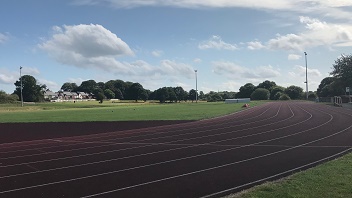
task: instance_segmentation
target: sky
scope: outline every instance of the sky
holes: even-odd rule
[[[117,79],[141,83],[145,89],[155,90],[165,86],[181,86],[186,90],[195,89],[197,76],[198,90],[206,93],[210,91],[233,91],[238,92],[240,87],[247,83],[258,84],[266,80],[274,81],[278,85],[286,87],[293,85],[300,86],[305,90],[306,61],[307,57],[309,91],[316,91],[322,79],[328,76],[336,59],[344,54],[352,54],[352,1],[348,0],[235,0],[45,0],[26,0],[22,1],[2,0],[0,10],[0,89],[11,94],[15,89],[14,82],[20,78],[20,66],[22,75],[32,75],[37,79],[39,84],[45,84],[51,91],[58,91],[65,82],[73,82],[79,85],[83,81],[92,79],[99,83]]]

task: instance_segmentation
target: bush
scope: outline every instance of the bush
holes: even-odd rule
[[[251,99],[254,100],[268,100],[270,95],[270,94],[269,90],[263,88],[259,88],[255,90],[251,95]]]
[[[0,90],[0,103],[14,103],[19,100],[19,97],[15,94],[10,94],[12,95],[7,94],[3,91]]]
[[[291,100],[291,98],[286,94],[281,94],[281,97],[280,95],[279,100]]]
[[[283,93],[279,92],[277,92],[273,97],[272,99],[275,100],[279,100],[282,94],[283,96]]]

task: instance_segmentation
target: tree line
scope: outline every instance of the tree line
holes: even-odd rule
[[[346,95],[346,87],[350,87],[351,90],[352,88],[352,54],[348,55],[341,55],[335,62],[332,67],[332,72],[330,72],[330,76],[323,79],[320,84],[317,90],[317,93],[319,97],[331,97],[335,96]]]
[[[98,100],[102,101],[105,99],[137,100],[157,100],[162,103],[167,102],[177,102],[190,100],[193,101],[197,98],[208,102],[221,101],[232,98],[250,98],[254,100],[277,100],[304,99],[305,95],[302,88],[294,85],[285,88],[276,84],[275,82],[267,80],[261,83],[256,86],[251,83],[248,83],[240,87],[239,92],[216,92],[212,91],[206,94],[202,90],[198,93],[193,89],[187,91],[180,87],[163,87],[153,91],[144,88],[140,83],[118,80],[110,80],[106,82],[97,82],[93,80],[88,80],[82,82],[79,86],[75,83],[66,82],[61,87],[61,91],[80,92],[91,93]],[[316,92],[309,92],[308,98],[325,97],[329,97],[346,94],[346,87],[352,87],[352,55],[342,55],[334,63],[329,77],[324,78],[321,82]],[[29,102],[39,102],[44,101],[44,92],[48,90],[46,84],[38,84],[37,80],[32,76],[28,75],[22,75],[22,88],[23,100]],[[21,78],[14,83],[16,88],[13,94],[7,94],[3,91],[0,91],[0,103],[7,103],[20,100],[21,94]]]

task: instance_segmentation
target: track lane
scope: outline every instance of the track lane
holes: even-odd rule
[[[198,178],[209,178],[209,173],[215,181],[222,181],[221,175],[225,178],[229,177],[229,181],[234,180],[233,177],[240,173],[232,173],[234,169],[241,169],[236,165],[241,164],[245,164],[245,167],[258,166],[255,164],[261,164],[261,162],[256,160],[260,159],[263,160],[263,163],[268,162],[269,156],[275,155],[280,153],[289,153],[289,155],[283,154],[283,158],[279,155],[275,157],[273,157],[273,161],[278,161],[281,159],[284,161],[288,161],[284,157],[293,156],[293,157],[303,155],[308,157],[307,158],[311,155],[317,156],[319,158],[323,152],[328,155],[332,155],[347,149],[344,147],[321,147],[318,145],[314,146],[308,146],[312,142],[303,141],[306,143],[300,145],[299,147],[282,144],[272,144],[275,142],[271,142],[271,145],[262,145],[262,147],[259,145],[245,145],[243,141],[238,143],[242,143],[242,147],[237,144],[231,144],[237,142],[223,142],[223,145],[215,143],[217,140],[212,143],[209,140],[214,140],[216,139],[208,137],[210,138],[206,141],[209,144],[204,143],[204,147],[192,148],[192,150],[198,150],[193,155],[197,155],[197,152],[205,154],[210,153],[213,148],[212,152],[221,151],[220,147],[223,150],[224,145],[229,149],[236,148],[235,150],[231,150],[222,152],[219,152],[219,154],[213,155],[209,154],[201,157],[203,159],[198,158],[194,160],[187,162],[186,161],[191,159],[180,160],[171,163],[163,163],[162,166],[159,165],[154,168],[151,166],[141,168],[137,171],[138,170],[125,171],[126,176],[120,177],[121,172],[117,178],[127,178],[131,177],[131,172],[138,175],[137,173],[146,175],[139,179],[128,182],[133,182],[128,185],[127,182],[123,182],[123,185],[119,187],[113,185],[109,185],[97,188],[92,188],[92,191],[96,191],[97,193],[87,191],[86,193],[78,192],[67,192],[59,195],[74,196],[85,196],[81,194],[91,195],[104,196],[109,196],[124,195],[125,192],[128,195],[132,195],[137,194],[142,195],[145,193],[150,192],[149,195],[153,195],[153,192],[160,197],[164,195],[170,195],[172,198],[175,194],[174,193],[178,194],[187,195],[184,197],[190,197],[190,194],[193,198],[194,193],[187,191],[187,189],[194,189],[198,185],[192,186],[191,183],[186,181],[193,181],[194,177]],[[86,178],[84,182],[76,180],[69,182],[70,184],[59,183],[50,185],[46,185],[42,187],[38,186],[38,187],[25,190],[13,191],[13,193],[1,193],[4,194],[9,194],[16,195],[17,193],[26,192],[30,194],[34,194],[38,193],[40,188],[45,195],[54,195],[55,189],[61,189],[68,188],[72,185],[78,188],[81,186],[89,186],[94,183],[94,178],[93,180]],[[205,189],[202,188],[194,190],[196,196],[200,196],[217,192],[221,192],[234,186],[227,187],[229,185],[215,185]],[[336,136],[336,131],[331,131],[334,133],[328,133],[326,132],[322,133],[320,137],[326,137],[324,141],[327,141],[327,139],[336,138],[335,142],[339,140],[338,136],[342,135],[346,136],[350,135],[350,128],[346,128],[346,126],[342,124],[341,129],[345,129],[345,131],[339,130],[343,132],[337,134]],[[322,122],[328,120],[326,116],[319,115],[318,111],[310,107],[305,110],[312,112],[314,118],[317,117],[319,122],[309,122],[315,124],[323,124]],[[292,103],[291,102],[290,106],[299,106],[304,107],[302,110],[298,110],[301,114],[300,119],[296,120],[296,124],[300,122],[305,123],[308,123],[303,121],[309,117],[307,113],[305,115],[303,109],[304,109],[306,104]],[[276,132],[270,134],[283,135],[282,130],[289,130],[288,134],[291,133],[293,134],[300,130],[297,126],[298,125],[285,128],[284,127],[281,131],[274,128],[271,129]],[[102,175],[102,180],[106,181],[111,179],[111,181],[120,182],[120,180],[116,181],[116,177],[113,172],[112,174]],[[153,170],[163,171],[163,175],[150,175],[146,173],[153,173],[152,169]],[[189,184],[190,186],[185,187],[180,189],[178,185],[178,188],[175,188],[174,184],[180,184],[180,180],[182,184]],[[297,133],[296,135],[286,136],[287,139],[298,137],[300,137],[296,139],[300,140],[305,137],[301,137]],[[131,161],[127,163],[127,167],[128,166],[139,163],[144,160],[136,160],[136,162]],[[182,153],[176,153],[176,155],[179,154],[179,159],[184,158],[190,157],[191,155],[182,155]],[[264,130],[254,130],[255,132],[251,135],[258,134],[263,134]],[[321,130],[326,131],[328,127],[321,129],[313,125],[311,128],[315,128],[317,131]],[[322,139],[318,141],[311,138],[315,137],[313,136],[309,138],[313,140],[313,143],[318,143],[324,140]],[[167,192],[158,192],[158,189],[164,189],[163,186],[167,189]],[[303,165],[301,163],[307,163],[307,159],[306,161],[294,165],[298,167]],[[234,164],[233,159],[235,159],[240,160],[243,159],[242,161]],[[260,175],[259,173],[260,178],[270,177],[270,175]],[[163,158],[159,158],[160,156],[155,158],[161,159],[154,162],[161,163]],[[181,167],[180,172],[174,171],[177,166],[177,168]],[[336,119],[332,119],[334,124],[338,117],[339,119],[338,115],[335,115]],[[225,134],[221,140],[225,140],[228,138]],[[256,136],[249,136],[243,139],[251,138]],[[164,172],[168,170],[172,170],[172,172],[164,173]],[[334,125],[327,124],[330,127],[334,127]],[[237,138],[241,136],[231,136],[234,138]],[[183,142],[178,142],[183,144],[187,145],[187,143]],[[142,166],[148,165],[146,162],[146,164],[142,163]],[[170,157],[170,155],[166,155],[163,157]],[[203,166],[205,167],[199,167],[199,163]],[[252,142],[256,142],[256,139],[253,139]],[[174,160],[176,159],[171,157],[170,160]],[[144,171],[149,169],[149,167],[151,171]],[[291,119],[288,121],[292,121],[295,119]],[[193,142],[191,143],[195,144],[198,142]],[[227,161],[228,166],[225,166]],[[291,167],[292,170],[296,167]],[[77,170],[72,172],[77,173]],[[269,139],[265,139],[270,141],[270,136]],[[278,126],[277,124],[272,126]],[[263,140],[268,136],[265,136]],[[277,136],[278,138],[283,136]],[[250,161],[256,161],[254,163]],[[272,165],[272,162],[268,163]],[[118,170],[124,170],[119,168]],[[167,174],[171,173],[171,176]],[[58,174],[62,176],[64,174]],[[210,181],[205,179],[204,181]],[[313,162],[310,161],[308,164]],[[295,112],[297,109],[295,107]],[[268,135],[271,133],[266,133]],[[292,153],[291,151],[296,151]],[[273,155],[268,155],[271,153]],[[35,179],[36,181],[40,179]],[[324,149],[329,150],[325,151]],[[262,154],[262,157],[259,155]],[[285,169],[286,171],[289,169]],[[242,180],[244,179],[240,177]],[[242,183],[243,186],[243,180]]]

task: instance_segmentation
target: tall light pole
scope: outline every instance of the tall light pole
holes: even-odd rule
[[[20,84],[21,88],[20,86],[21,100],[21,107],[23,107],[23,94],[22,91],[23,93],[22,89],[23,91],[22,80],[22,75],[21,74],[22,66],[20,66]]]
[[[198,96],[197,83],[197,70],[193,70],[195,71],[196,85],[196,104],[198,100]]]
[[[308,85],[307,70],[307,54],[308,53],[304,52],[305,56],[306,71],[306,83],[305,81],[306,85],[306,100],[308,100]]]

